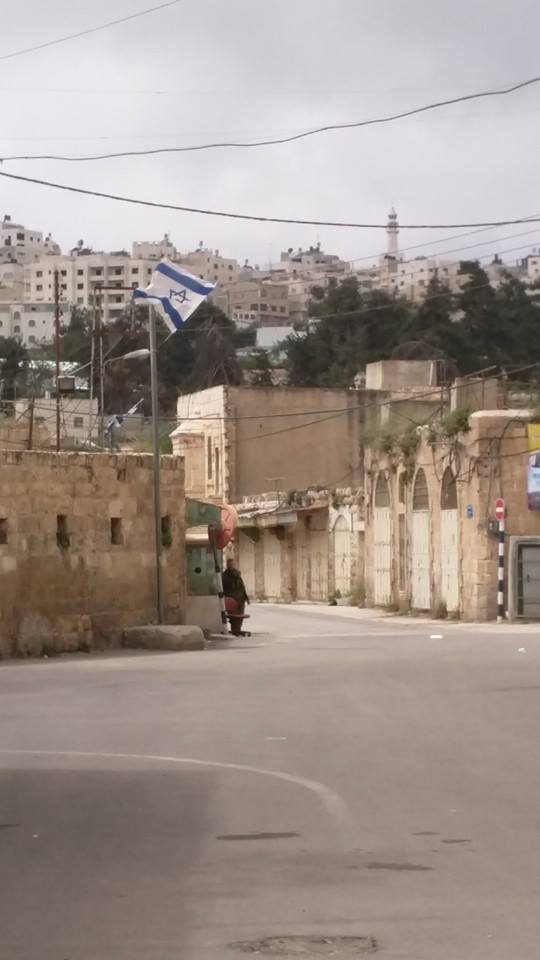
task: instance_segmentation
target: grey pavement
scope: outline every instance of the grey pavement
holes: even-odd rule
[[[374,937],[380,958],[407,960],[532,960],[538,956],[540,872],[538,865],[540,778],[537,743],[540,717],[540,642],[536,628],[449,625],[356,617],[345,609],[251,607],[254,637],[217,644],[207,651],[155,654],[122,652],[0,665],[0,954],[2,960],[214,960],[246,956],[235,944],[271,937]],[[345,943],[328,947],[327,956],[352,956]],[[320,944],[303,952],[306,958],[322,955]]]

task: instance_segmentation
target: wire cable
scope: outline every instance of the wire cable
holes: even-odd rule
[[[237,220],[258,222],[360,229],[387,230],[388,223],[368,223],[303,219],[288,217],[276,217],[212,210],[147,200],[82,188],[31,177],[0,171],[0,176],[12,180],[51,188],[82,195],[117,201],[134,205]],[[463,223],[421,224],[401,224],[399,229],[417,230],[464,229],[480,227],[498,227],[540,222],[540,216]]]
[[[143,156],[172,153],[183,153],[226,148],[254,148],[286,144],[327,133],[342,130],[357,129],[370,126],[386,124],[437,109],[474,100],[504,96],[540,82],[540,76],[536,76],[501,89],[473,93],[438,101],[387,116],[352,122],[327,124],[291,135],[248,142],[236,141],[223,141],[179,147],[164,147],[142,150],[135,150],[92,155],[33,155],[4,157],[4,160],[52,160],[70,162],[92,161],[124,157]]]
[[[6,54],[0,55],[0,61],[8,60],[66,42],[71,40],[80,38],[151,14],[183,2],[183,0],[169,0],[158,5],[111,21],[52,40],[26,48]]]
[[[485,227],[480,229],[468,231],[464,233],[456,235],[455,234],[437,239],[399,248],[399,255],[406,252],[455,240],[488,232],[494,228],[490,227]],[[385,251],[379,250],[377,253],[349,259],[342,261],[342,262],[354,265],[356,263],[375,260],[380,257],[385,255]],[[488,245],[503,240],[510,239],[510,237],[497,237],[492,240],[487,239],[482,242]],[[441,256],[449,251],[437,251],[432,256]],[[528,234],[521,234],[511,235],[514,236],[527,235]],[[458,249],[469,249],[464,246]],[[534,214],[533,217],[540,216],[540,214]],[[363,269],[370,269],[368,267]]]

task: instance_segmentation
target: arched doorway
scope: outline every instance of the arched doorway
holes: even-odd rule
[[[338,590],[343,597],[351,592],[351,543],[350,526],[345,516],[339,515],[336,520],[333,530],[334,550],[334,586],[336,593]]]
[[[429,495],[425,471],[421,468],[417,471],[414,483],[413,492],[411,535],[411,562],[412,590],[411,601],[414,609],[424,610],[431,608],[430,541]]]
[[[441,487],[441,599],[450,613],[459,609],[459,567],[457,489],[456,478],[451,468],[447,467],[443,475]]]
[[[374,601],[376,605],[388,605],[392,598],[392,580],[391,576],[392,564],[392,525],[390,501],[390,491],[387,479],[384,473],[380,472],[377,478],[374,495]]]

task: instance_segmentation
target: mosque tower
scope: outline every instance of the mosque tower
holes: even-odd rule
[[[398,244],[399,228],[398,217],[393,205],[388,216],[388,222],[386,230],[387,238],[387,257],[397,261],[399,253]]]

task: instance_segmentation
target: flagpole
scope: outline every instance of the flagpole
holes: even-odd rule
[[[155,543],[156,565],[157,611],[158,624],[164,624],[164,603],[162,565],[162,528],[161,505],[160,472],[159,425],[157,358],[155,312],[154,305],[149,303],[149,337],[151,381],[152,433],[153,459],[154,504]]]

